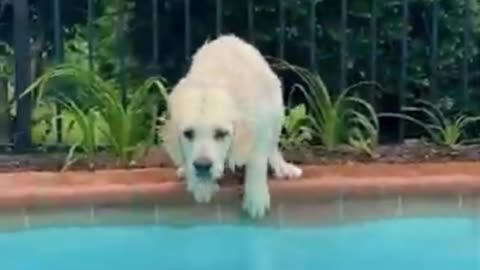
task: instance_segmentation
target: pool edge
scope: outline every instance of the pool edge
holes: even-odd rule
[[[365,197],[377,196],[381,194],[416,195],[467,194],[480,192],[480,162],[449,162],[443,163],[396,164],[360,164],[313,166],[302,166],[305,176],[296,180],[286,180],[270,179],[269,184],[273,201],[293,201],[343,196],[350,197],[360,196]],[[13,208],[37,206],[61,206],[95,204],[130,205],[135,202],[150,201],[167,204],[191,204],[195,202],[184,188],[184,184],[176,179],[175,170],[171,168],[148,168],[127,170],[117,169],[91,172],[81,171],[57,172],[22,172],[0,173],[0,208]],[[214,198],[215,203],[240,201],[242,190],[240,184],[223,185]]]

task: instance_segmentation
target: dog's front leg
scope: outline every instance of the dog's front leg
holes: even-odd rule
[[[255,153],[252,157],[246,164],[245,187],[243,202],[243,209],[247,211],[252,218],[262,218],[270,208],[270,195],[267,182],[267,172],[268,156],[263,153]]]

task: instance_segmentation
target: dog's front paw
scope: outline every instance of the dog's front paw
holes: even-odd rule
[[[274,174],[275,178],[286,179],[293,179],[298,178],[302,176],[302,169],[296,166],[291,163],[285,162],[283,162],[277,166],[274,167]]]
[[[191,183],[189,187],[188,186],[188,190],[192,192],[194,198],[197,203],[206,203],[210,202],[213,196],[219,189],[219,188],[218,184],[214,183]]]
[[[183,179],[185,176],[185,172],[183,168],[181,167],[180,167],[176,170],[176,174],[179,179]]]
[[[248,212],[249,215],[253,218],[261,218],[265,216],[270,207],[270,195],[267,186],[261,188],[257,185],[256,189],[246,190],[243,201],[243,209]]]

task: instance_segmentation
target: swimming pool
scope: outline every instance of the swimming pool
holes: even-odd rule
[[[60,226],[51,225],[19,230],[5,230],[0,233],[0,270],[98,270],[102,269],[133,270],[181,269],[210,270],[218,269],[285,270],[312,270],[323,269],[336,270],[369,269],[387,270],[424,269],[449,270],[480,270],[480,219],[475,210],[468,213],[446,210],[445,204],[429,203],[410,207],[412,215],[408,215],[403,205],[404,213],[387,216],[380,213],[377,208],[364,202],[351,202],[351,206],[361,206],[365,209],[373,209],[379,215],[374,218],[365,210],[348,210],[349,204],[343,203],[342,215],[348,214],[365,217],[348,221],[298,225],[290,219],[290,224],[275,222],[269,224],[255,225],[236,222],[185,224],[178,226],[144,220],[135,224],[122,224],[118,220],[110,224],[91,223],[87,225],[75,220],[71,217],[66,219],[72,224]],[[325,220],[333,218],[322,211]],[[127,218],[125,213],[120,215],[128,221],[134,217]],[[312,215],[321,213],[310,208]],[[334,210],[339,214],[338,202]],[[157,220],[160,212],[156,209]]]

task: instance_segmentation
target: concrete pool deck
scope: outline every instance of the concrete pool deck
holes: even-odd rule
[[[174,168],[148,168],[147,169],[83,171],[53,172],[26,172],[0,173],[0,208],[38,207],[36,206],[59,207],[82,205],[131,205],[138,202],[153,202],[161,204],[189,205],[194,203],[191,195],[185,191],[183,182],[177,180]],[[480,162],[450,162],[444,163],[395,164],[360,164],[317,166],[303,166],[305,176],[296,180],[281,180],[271,179],[269,183],[273,202],[300,201],[313,199],[336,198],[340,195],[346,197],[375,197],[379,195],[451,195],[462,194],[466,195],[480,193]],[[214,197],[213,203],[223,203],[240,201],[242,190],[240,185],[229,180]]]

